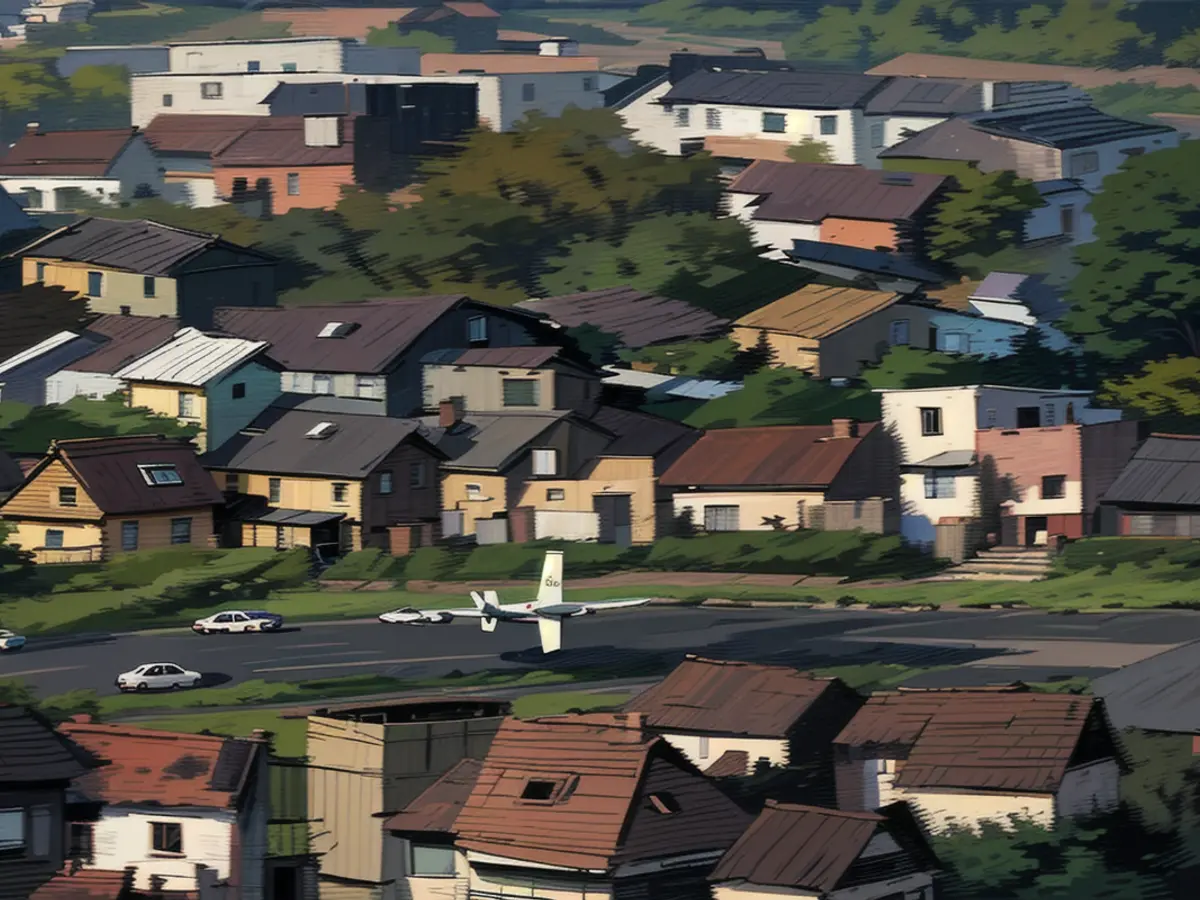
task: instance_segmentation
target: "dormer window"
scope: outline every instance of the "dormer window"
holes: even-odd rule
[[[484,343],[488,340],[487,319],[483,316],[476,316],[470,318],[467,323],[468,329],[468,343]]]
[[[150,486],[166,486],[183,484],[183,480],[174,464],[149,464],[137,466],[144,481]]]
[[[521,791],[520,798],[522,803],[551,805],[562,801],[568,798],[572,792],[577,782],[577,778],[573,776],[558,778],[534,777],[527,780]]]
[[[306,437],[312,439],[324,439],[335,433],[338,429],[337,424],[332,422],[321,422],[306,432]]]
[[[335,322],[327,322],[319,332],[318,338],[341,338],[347,336],[358,328],[357,323]]]

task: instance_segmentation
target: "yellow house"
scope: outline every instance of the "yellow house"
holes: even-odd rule
[[[32,554],[36,563],[73,563],[103,561],[118,553],[176,545],[209,546],[213,544],[213,508],[222,502],[221,494],[197,460],[190,443],[155,435],[53,441],[47,455],[30,471],[22,484],[0,506],[0,518],[16,529],[7,540]]]
[[[223,240],[217,235],[189,231],[146,220],[115,220],[87,217],[38,239],[12,254],[22,260],[22,285],[38,284],[61,287],[85,299],[90,312],[176,318],[183,324],[204,328],[212,327],[213,311],[218,306],[275,306],[274,271],[277,261],[267,254]]]

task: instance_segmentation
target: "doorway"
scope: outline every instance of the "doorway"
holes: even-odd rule
[[[631,495],[594,495],[593,507],[599,518],[599,530],[598,541],[623,547],[629,547],[632,543],[631,516]]]
[[[1048,543],[1048,518],[1044,516],[1031,516],[1025,518],[1025,546],[1032,546],[1044,545]]]

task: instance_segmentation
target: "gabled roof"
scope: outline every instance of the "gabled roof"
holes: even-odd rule
[[[818,678],[790,667],[761,665],[743,662],[714,660],[690,655],[659,683],[626,703],[625,710],[644,714],[646,728],[662,732],[680,731],[768,738],[785,738],[816,701],[828,691],[840,689],[841,682],[833,678]]]
[[[28,474],[24,483],[6,502],[10,501],[33,482],[45,467],[59,459],[77,478],[86,493],[105,515],[133,514],[188,509],[216,505],[222,502],[222,495],[209,475],[198,463],[192,445],[185,440],[168,439],[159,435],[145,435],[62,440],[53,442],[47,455]],[[150,484],[141,466],[172,466],[183,480],[181,484]]]
[[[66,369],[73,371],[112,374],[143,354],[169,341],[178,329],[177,319],[142,316],[102,315],[87,324],[84,335],[96,337],[100,342],[96,349],[70,364]]]
[[[654,344],[680,341],[701,340],[723,333],[729,322],[683,301],[653,295],[625,286],[524,301],[518,304],[519,308],[544,315],[566,328],[576,328],[586,324],[618,336],[625,347],[637,349]]]
[[[848,218],[878,221],[908,221],[929,204],[948,180],[945,176],[926,173],[900,173],[853,166],[756,161],[734,179],[727,189],[731,193],[761,194],[761,201],[754,207],[753,218],[757,220],[816,223],[828,217]]]
[[[977,112],[984,108],[983,82],[967,80],[946,80],[912,77],[895,77],[867,102],[865,112],[869,115],[876,114],[939,117],[946,117]]]
[[[607,457],[619,457],[654,458],[656,471],[659,475],[702,435],[699,430],[680,422],[638,411],[606,406],[601,406],[587,420],[612,435],[614,439],[597,455]]]
[[[181,266],[206,251],[217,248],[229,249],[243,256],[258,257],[260,265],[276,264],[275,258],[254,249],[233,244],[216,235],[186,230],[148,220],[118,220],[88,217],[50,233],[15,252],[13,256],[31,256],[80,262],[152,276],[171,276]]]
[[[60,727],[68,737],[108,763],[76,780],[75,786],[86,798],[112,805],[125,805],[227,809],[238,805],[262,748],[257,742],[216,736],[194,735],[145,729],[132,725],[110,725],[72,721]]]
[[[268,166],[300,167],[337,165],[350,167],[354,162],[354,117],[344,117],[338,122],[341,138],[337,146],[308,146],[306,142],[304,116],[272,116],[260,118],[259,123],[246,129],[213,155],[213,167]]]
[[[885,251],[878,251],[824,242],[794,239],[790,250],[784,251],[786,257],[796,265],[803,267],[808,263],[853,269],[868,274],[891,279],[897,278],[926,284],[941,285],[946,277],[936,270],[915,262],[903,255]]]
[[[4,156],[0,157],[0,176],[61,176],[102,177],[108,175],[113,165],[138,132],[136,128],[47,132],[26,130],[17,140]]]
[[[1175,129],[1167,125],[1151,124],[1115,117],[1083,103],[1030,109],[1026,112],[974,116],[971,125],[982,132],[1061,149],[1084,147],[1132,138],[1174,133]]]
[[[217,153],[250,128],[261,123],[262,116],[196,114],[160,114],[151,121],[144,133],[152,148],[159,154],[197,156],[207,157]]]
[[[900,302],[904,296],[897,293],[813,284],[806,286],[740,318],[733,324],[739,327],[756,328],[814,339],[826,338],[865,318]]]
[[[76,333],[71,331],[61,331],[45,339],[37,344],[0,361],[0,375],[13,371],[65,345],[80,339]]]
[[[460,761],[400,812],[385,821],[384,828],[396,832],[453,834],[459,814],[473,791],[483,767],[482,761],[468,758]]]
[[[535,441],[556,424],[571,419],[584,427],[588,427],[582,420],[574,419],[572,412],[567,410],[520,413],[468,413],[453,429],[440,428],[438,416],[427,416],[419,420],[423,428],[422,432],[450,461],[445,465],[450,468],[486,471],[504,471]]]
[[[1185,435],[1153,434],[1139,448],[1104,495],[1102,503],[1125,505],[1200,507],[1200,436]]]
[[[57,730],[41,715],[25,707],[0,704],[0,786],[25,786],[45,782],[69,781],[85,774],[97,764],[87,753]]]
[[[870,75],[824,72],[731,72],[706,70],[693,73],[675,84],[662,98],[662,103],[711,103],[770,108],[832,110],[859,108],[887,84],[888,79]]]
[[[1017,688],[1005,690],[975,689],[889,692],[874,694],[835,740],[836,745],[859,748],[877,748],[879,753],[907,750],[907,760],[897,777],[897,786],[908,788],[951,788],[975,790],[1052,793],[1058,788],[1092,715],[1098,715],[1108,729],[1102,701],[1092,696],[1040,693]]]
[[[833,425],[799,426],[765,426],[708,430],[659,479],[664,486],[728,487],[825,488],[832,484],[858,448],[879,423],[859,423],[855,437],[835,438]]]
[[[924,129],[909,138],[879,152],[880,159],[907,158],[972,161],[980,163],[980,168],[985,171],[1002,168],[1016,169],[1018,164],[1015,152],[1000,137],[985,132],[977,128],[967,118],[953,118]]]
[[[201,387],[259,355],[268,346],[266,342],[211,335],[190,327],[180,329],[169,342],[141,356],[115,373],[117,377],[127,381],[163,383]]]
[[[878,849],[869,859],[873,862],[903,854],[908,857],[904,868],[888,867],[889,876],[937,869],[937,860],[902,802],[884,808],[880,813],[843,811],[767,800],[764,810],[723,858],[708,880],[715,882],[741,882],[772,888],[787,888],[825,896],[836,889],[860,882],[848,877],[856,863],[873,842]]]

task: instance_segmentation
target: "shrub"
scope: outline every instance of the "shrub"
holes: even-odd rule
[[[411,580],[450,580],[463,559],[464,552],[442,547],[424,547],[416,550],[408,557],[404,569],[404,578]]]
[[[398,580],[404,577],[406,562],[404,558],[394,557],[379,548],[370,548],[346,554],[322,573],[323,580]]]
[[[634,567],[640,564],[648,553],[648,547],[622,548],[615,545],[581,542],[536,541],[530,543],[480,546],[472,550],[454,576],[460,580],[482,579],[535,579],[539,576],[546,551],[556,549],[563,550],[566,575],[572,579],[592,577]]]

